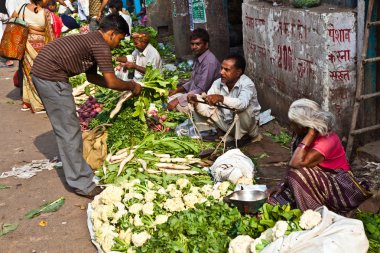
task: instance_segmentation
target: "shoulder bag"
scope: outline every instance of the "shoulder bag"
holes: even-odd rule
[[[25,21],[24,17],[27,4],[24,4],[20,9],[16,18],[12,18],[7,21],[5,29],[0,45],[0,56],[5,58],[19,60],[23,58],[25,52],[25,48],[28,36],[28,25]],[[19,17],[22,10],[23,11],[22,18]]]

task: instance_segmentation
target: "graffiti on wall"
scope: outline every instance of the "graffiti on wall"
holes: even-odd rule
[[[325,108],[330,108],[339,116],[344,114],[350,103],[350,94],[353,94],[356,78],[355,68],[356,44],[355,17],[350,13],[330,13],[322,16],[318,13],[314,13],[295,10],[277,10],[270,8],[262,8],[247,4],[243,4],[243,15],[244,51],[247,58],[249,71],[260,80],[264,80],[262,88],[270,86],[274,93],[291,100],[301,96],[312,98],[325,105]],[[338,92],[349,98],[345,100],[338,96]],[[337,99],[338,101],[331,102],[331,99]]]

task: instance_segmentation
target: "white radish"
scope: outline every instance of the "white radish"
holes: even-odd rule
[[[171,157],[170,154],[159,154],[155,153],[154,155],[157,157],[162,158],[170,158]]]
[[[120,175],[125,165],[132,159],[134,155],[134,151],[130,151],[132,152],[120,163],[119,169],[117,175],[118,176]]]
[[[115,153],[115,155],[120,155],[124,153],[128,150],[128,148],[124,148],[120,150]]]
[[[138,163],[139,161],[141,165],[144,171],[145,170],[147,169],[147,164],[145,160],[141,159],[137,159]]]
[[[185,158],[160,158],[160,162],[165,163],[186,163],[189,161]]]
[[[160,171],[151,169],[147,169],[146,171],[151,174],[159,174],[163,172]]]
[[[186,155],[185,158],[190,159],[194,158],[194,155]]]
[[[199,172],[191,170],[178,170],[168,169],[164,169],[160,168],[160,170],[168,174],[187,174],[192,175],[199,174]]]
[[[107,171],[107,169],[105,165],[105,163],[103,163],[103,168],[102,166],[103,172],[103,174],[106,175]]]
[[[131,91],[124,91],[120,96],[119,100],[116,105],[116,106],[112,111],[110,115],[111,120],[121,109],[124,102],[129,99],[133,95]]]
[[[154,154],[153,151],[149,150],[148,150],[143,153],[145,154]]]
[[[156,167],[161,168],[173,169],[182,170],[187,170],[191,168],[190,166],[178,164],[166,163],[155,163]]]
[[[112,153],[111,153],[107,155],[105,160],[109,163],[112,156]]]
[[[119,155],[115,155],[111,156],[110,161],[111,164],[117,163],[119,162],[128,156],[128,152],[126,150],[124,153]]]

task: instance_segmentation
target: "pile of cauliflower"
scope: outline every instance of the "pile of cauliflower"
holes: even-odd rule
[[[240,235],[235,238],[230,242],[228,252],[231,253],[259,253],[265,246],[274,241],[286,235],[287,232],[291,232],[291,228],[289,222],[280,220],[275,223],[274,227],[268,229],[263,232],[258,238],[254,239],[247,235]],[[322,219],[321,214],[312,210],[307,210],[301,215],[299,225],[303,230],[308,230],[312,229],[320,223]]]
[[[196,204],[207,202],[210,197],[221,201],[224,195],[232,193],[228,191],[230,182],[224,182],[214,187],[211,185],[205,185],[201,187],[195,187],[186,178],[179,178],[175,184],[170,184],[165,188],[155,184],[148,180],[142,182],[137,179],[130,181],[125,181],[118,186],[112,185],[108,186],[102,193],[95,197],[91,205],[92,209],[91,218],[96,241],[100,244],[104,252],[110,252],[114,244],[114,239],[119,239],[129,246],[128,253],[134,252],[136,248],[143,246],[149,240],[157,225],[167,222],[168,218],[175,213],[191,208],[195,208]]]

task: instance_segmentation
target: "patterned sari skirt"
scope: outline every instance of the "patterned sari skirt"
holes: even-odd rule
[[[322,168],[317,166],[313,168],[291,169],[290,168],[287,174],[282,189],[279,193],[272,195],[269,199],[269,203],[274,204],[284,204],[289,203],[294,207],[296,207],[304,211],[308,209],[315,209],[323,205],[336,213],[345,214],[356,208],[365,200],[371,196],[371,193],[355,179],[351,171],[346,172],[342,169],[335,170]]]
[[[23,64],[23,103],[32,109],[33,112],[36,112],[44,110],[44,107],[35,87],[31,78],[30,74],[34,59],[36,58],[39,52],[44,46],[46,44],[45,40],[46,40],[44,35],[34,34],[30,33],[28,36],[28,40],[26,46],[25,53],[22,64]]]

